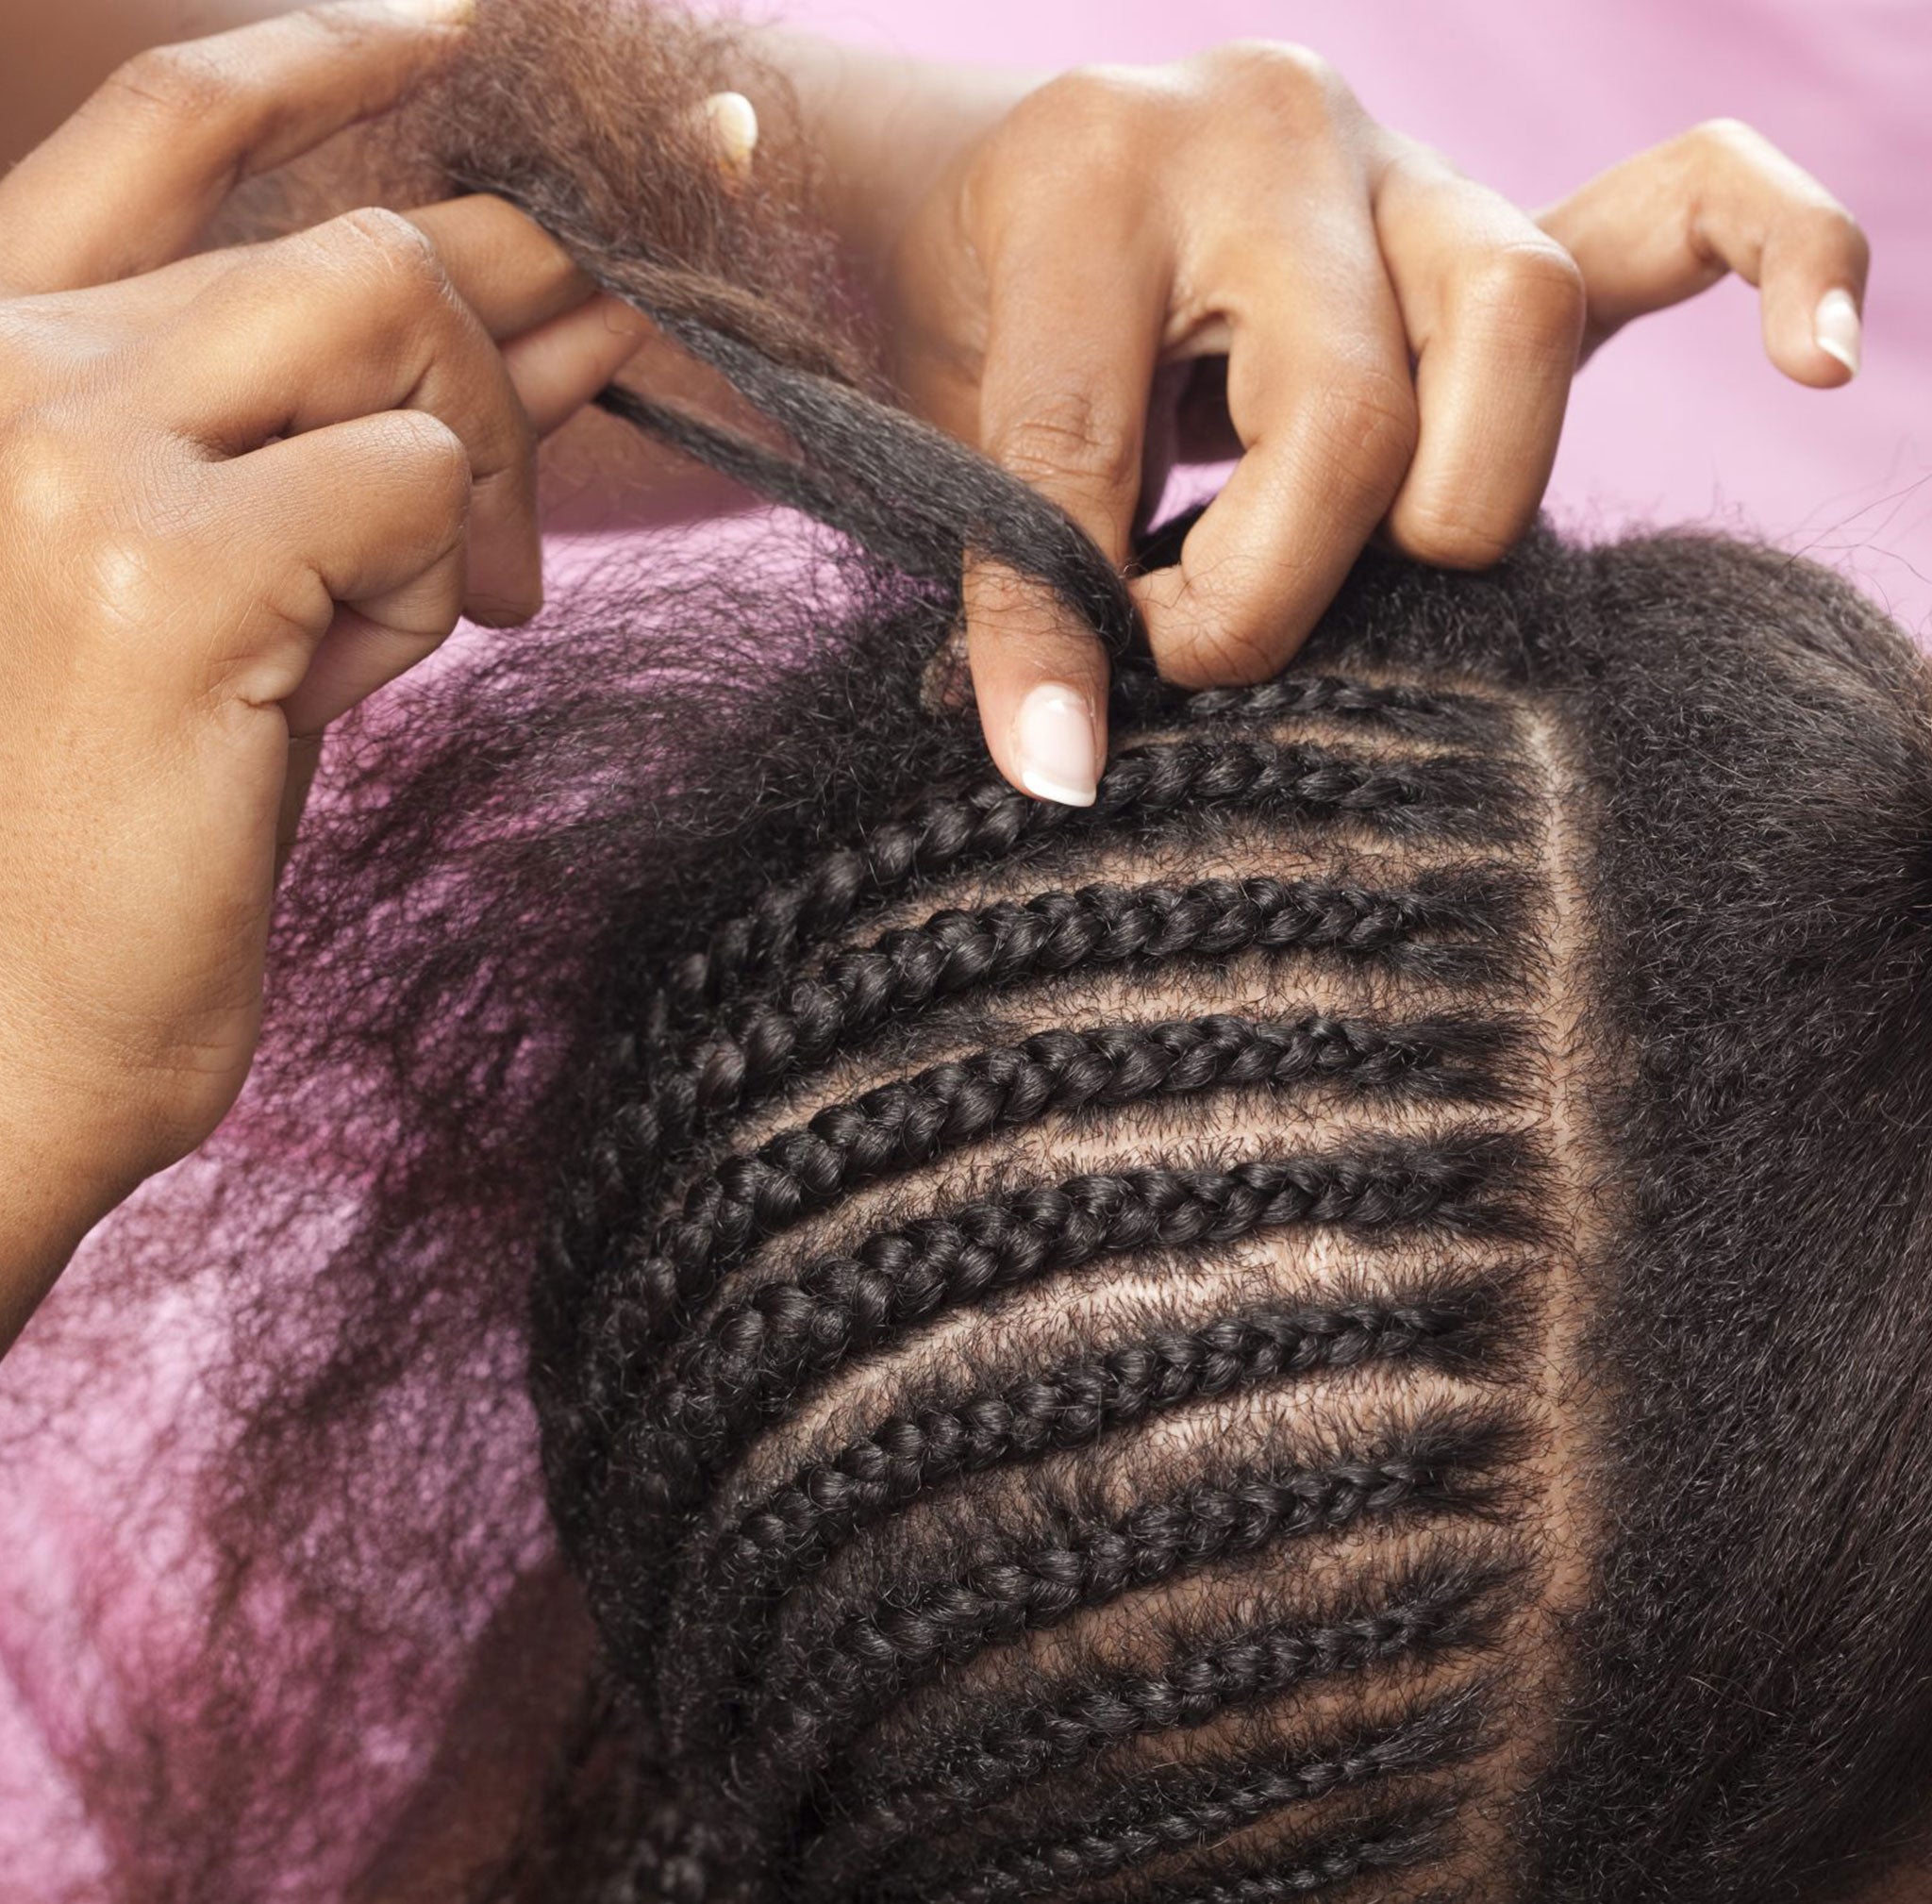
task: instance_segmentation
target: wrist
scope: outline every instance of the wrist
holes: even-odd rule
[[[901,237],[918,208],[959,158],[1044,76],[1012,70],[949,65],[842,45],[784,29],[771,29],[758,35],[758,49],[794,92],[802,135],[808,143],[821,183],[817,209],[835,238],[849,270],[869,299],[877,299]]]

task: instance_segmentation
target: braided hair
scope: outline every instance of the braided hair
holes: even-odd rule
[[[685,1904],[839,1904],[863,1899],[1406,1897],[1692,1901],[1847,1894],[1905,1846],[1932,1708],[1889,1673],[1885,1628],[1932,1615],[1899,1528],[1919,1512],[1918,1385],[1895,1317],[1920,1306],[1922,1147],[1932,1086],[1924,1008],[1932,740],[1922,663],[1840,585],[1734,546],[1681,541],[1583,554],[1544,539],[1487,579],[1364,567],[1296,675],[1195,708],[1124,670],[1114,765],[1085,813],[1025,804],[974,764],[972,736],[921,726],[911,666],[894,746],[874,753],[841,725],[850,802],[743,816],[727,870],[663,887],[655,958],[613,957],[574,1087],[577,1133],[533,1285],[532,1367],[551,1512],[594,1621],[604,1686],[643,1789],[598,1884]],[[882,616],[827,673],[829,705],[891,673]],[[1857,1788],[1816,1776],[1824,1741],[1865,1765]],[[799,726],[803,775],[830,726],[816,710]],[[1896,1384],[1890,1407],[1841,1411],[1874,1378]]]
[[[782,457],[620,392],[608,408],[832,525],[841,540],[696,575],[669,557],[572,594],[545,626],[403,688],[346,728],[284,889],[268,1035],[244,1114],[56,1294],[21,1363],[66,1341],[85,1396],[135,1332],[217,1313],[229,1327],[189,1485],[134,1500],[196,1622],[178,1662],[95,1660],[77,1764],[117,1898],[429,1896],[575,1904],[847,1904],[903,1897],[1182,1904],[1827,1904],[1918,1857],[1932,1753],[1932,1590],[1918,1547],[1932,1516],[1932,705],[1923,660],[1867,602],[1804,562],[1692,535],[1580,548],[1541,530],[1489,575],[1433,575],[1368,556],[1292,668],[1260,688],[1179,696],[1138,655],[1122,578],[1040,498],[895,410],[782,290],[797,247],[734,249],[731,205],[648,142],[678,111],[608,110],[591,69],[731,84],[737,53],[708,27],[674,59],[648,8],[486,8],[471,58],[422,107],[441,181],[508,194],[780,426]],[[1091,810],[1039,804],[991,776],[975,732],[922,697],[971,547],[1053,588],[1114,648],[1113,757]]]
[[[1576,984],[1545,857],[1554,804],[1521,709],[1500,693],[1330,675],[1179,703],[1129,674],[1116,759],[1086,813],[1028,803],[983,775],[831,846],[666,961],[613,1023],[589,1139],[539,1276],[534,1368],[553,1502],[625,1696],[649,1716],[672,1801],[636,1859],[658,1885],[699,1898],[1027,1897],[1155,1864],[1228,1882],[1291,1865],[1313,1877],[1477,1857],[1445,1796],[1495,1745],[1491,1676],[1548,1603],[1553,1569],[1517,1528],[1572,1517],[1529,1457],[1538,1409],[1516,1379],[1530,1357],[1564,1363],[1558,1314],[1579,1244],[1557,1187],[1580,1167],[1553,1138],[1554,996]],[[1212,860],[1212,875],[1173,882],[1163,867]],[[1194,1772],[1177,1787],[1167,1769],[1180,1739]]]

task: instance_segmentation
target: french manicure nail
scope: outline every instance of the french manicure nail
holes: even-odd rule
[[[1858,310],[1849,292],[1841,288],[1835,288],[1824,294],[1818,305],[1814,318],[1814,337],[1818,347],[1840,362],[1855,376],[1858,372],[1861,364],[1861,323]]]
[[[455,27],[468,25],[475,20],[477,0],[386,0],[387,9],[398,17],[415,23]]]
[[[1067,686],[1050,682],[1034,687],[1023,700],[1014,722],[1013,743],[1022,787],[1037,797],[1074,807],[1090,807],[1096,798],[1098,774],[1092,715],[1085,697]]]
[[[748,175],[760,130],[755,107],[744,94],[735,92],[723,92],[708,96],[703,106],[720,159],[727,171],[741,176]]]

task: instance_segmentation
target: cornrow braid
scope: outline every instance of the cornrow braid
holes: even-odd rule
[[[1500,1595],[1516,1578],[1505,1568],[1433,1568],[1399,1581],[1386,1605],[1323,1623],[1274,1621],[1249,1627],[1182,1654],[1153,1674],[1120,1674],[997,1714],[966,1736],[942,1739],[911,1766],[860,1793],[841,1792],[839,1820],[814,1848],[814,1871],[838,1871],[847,1882],[862,1862],[875,1862],[905,1838],[941,1830],[956,1818],[974,1815],[1038,1779],[1091,1759],[1109,1746],[1154,1732],[1199,1729],[1224,1714],[1319,1682],[1391,1662],[1436,1657],[1486,1643],[1501,1617]]]
[[[681,1143],[717,1115],[742,1112],[767,1098],[793,1074],[875,1032],[888,1022],[974,989],[1133,961],[1151,964],[1189,958],[1224,958],[1243,950],[1328,952],[1385,962],[1393,969],[1469,983],[1494,973],[1497,948],[1521,923],[1520,882],[1507,868],[1389,892],[1330,880],[1208,879],[1188,885],[1095,886],[969,910],[942,910],[920,926],[896,927],[867,947],[837,951],[815,977],[796,980],[781,996],[747,1003],[723,1030],[703,1034],[681,1062],[654,1077],[648,1099],[659,1144]]]
[[[761,1647],[766,1609],[861,1529],[889,1516],[945,1481],[1070,1448],[1091,1446],[1104,1435],[1172,1411],[1257,1386],[1377,1362],[1467,1373],[1479,1366],[1508,1322],[1493,1284],[1445,1291],[1440,1298],[1285,1311],[1263,1310],[1220,1318],[1194,1331],[1170,1331],[1096,1359],[1074,1361],[996,1393],[892,1419],[764,1495],[717,1545],[694,1542],[673,1596],[683,1610],[696,1610],[691,1641],[665,1662],[667,1693],[690,1695],[693,1711],[719,1712],[719,1693]],[[1430,1610],[1420,1603],[1393,1618],[1418,1633]]]
[[[767,1281],[712,1318],[678,1351],[671,1370],[634,1415],[622,1448],[621,1469],[639,1504],[659,1512],[686,1508],[751,1430],[840,1362],[944,1310],[1114,1254],[1215,1246],[1281,1228],[1306,1226],[1383,1231],[1428,1226],[1451,1233],[1507,1234],[1517,1228],[1522,1194],[1540,1167],[1535,1153],[1511,1135],[1480,1133],[1436,1140],[1389,1140],[1341,1155],[1256,1159],[1220,1171],[1151,1170],[1081,1176],[1055,1188],[1024,1189],[869,1236],[852,1250],[820,1260],[793,1278]],[[640,1356],[625,1311],[612,1310],[605,1364],[614,1384]],[[586,1372],[587,1409],[605,1405]]]
[[[1209,1846],[1274,1811],[1383,1779],[1433,1771],[1467,1762],[1485,1747],[1481,1689],[1472,1686],[1438,1702],[1416,1717],[1372,1729],[1312,1755],[1289,1750],[1238,1770],[1210,1765],[1179,1777],[1159,1776],[1129,1790],[1089,1827],[1057,1839],[1037,1841],[995,1853],[968,1876],[950,1882],[933,1878],[945,1854],[918,1856],[872,1891],[880,1900],[918,1896],[939,1904],[1010,1904],[1072,1884],[1103,1879],[1156,1855]]]
[[[1288,675],[1252,686],[1191,691],[1179,689],[1143,667],[1129,665],[1118,670],[1110,689],[1116,719],[1144,727],[1163,719],[1192,724],[1260,722],[1315,718],[1339,719],[1405,736],[1441,742],[1498,742],[1513,718],[1507,705],[1496,697],[1397,681],[1370,681],[1329,675]]]
[[[1396,1028],[1323,1014],[1279,1024],[1215,1014],[1204,1019],[1039,1032],[1018,1045],[983,1051],[875,1088],[850,1103],[832,1106],[708,1173],[687,1193],[684,1211],[640,1271],[641,1290],[667,1325],[708,1296],[753,1241],[777,1233],[866,1182],[909,1168],[994,1131],[1055,1114],[1215,1090],[1282,1090],[1318,1081],[1362,1092],[1399,1091],[1417,1097],[1486,1099],[1501,1088],[1487,1061],[1511,1047],[1510,1027],[1440,1020]]]
[[[1312,1467],[1284,1467],[1225,1484],[1197,1483],[1162,1501],[1140,1504],[1113,1520],[1073,1519],[1052,1543],[973,1568],[965,1576],[896,1590],[868,1610],[846,1617],[824,1645],[811,1647],[767,1679],[745,1729],[754,1744],[736,1763],[733,1779],[755,1812],[782,1812],[795,1803],[799,1772],[846,1742],[886,1695],[902,1692],[992,1643],[1057,1625],[1074,1613],[1199,1569],[1316,1532],[1411,1514],[1485,1512],[1495,1497],[1495,1470],[1510,1458],[1519,1433],[1513,1416],[1495,1409],[1434,1411],[1392,1438],[1385,1452]]]
[[[834,1544],[941,1482],[1055,1449],[1089,1445],[1108,1429],[1245,1386],[1322,1370],[1399,1361],[1458,1372],[1476,1366],[1492,1351],[1505,1312],[1492,1284],[1470,1284],[1409,1300],[1247,1311],[1063,1364],[1001,1391],[891,1418],[845,1445],[833,1458],[810,1463],[745,1511],[715,1549],[713,1571],[723,1582],[773,1592],[789,1575],[816,1563]]]
[[[1351,1882],[1369,1874],[1409,1867],[1441,1852],[1446,1835],[1440,1820],[1427,1826],[1384,1828],[1367,1835],[1335,1837],[1325,1846],[1294,1852],[1294,1862],[1269,1871],[1172,1893],[1172,1904],[1280,1904]],[[1414,1904],[1454,1904],[1453,1893],[1433,1892]]]
[[[831,851],[791,885],[773,890],[754,910],[716,929],[705,950],[676,962],[666,971],[659,1012],[713,1009],[746,982],[791,954],[802,938],[824,938],[843,927],[858,908],[978,863],[1009,860],[1023,847],[1066,832],[1108,830],[1179,813],[1231,810],[1275,822],[1348,816],[1400,836],[1496,834],[1495,815],[1520,804],[1514,772],[1494,756],[1445,755],[1385,763],[1307,743],[1284,743],[1248,737],[1194,737],[1123,749],[1109,763],[1092,806],[1080,810],[1029,798],[1002,779],[988,778],[963,793],[934,795],[905,817],[872,828],[863,845]]]

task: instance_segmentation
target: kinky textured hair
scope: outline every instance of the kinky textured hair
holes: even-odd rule
[[[73,1895],[184,1903],[260,1897],[841,1904],[848,1900],[1714,1904],[1860,1897],[1916,1844],[1929,1764],[1926,1160],[1932,736],[1923,662],[1842,583],[1786,557],[1689,535],[1583,550],[1541,532],[1492,574],[1457,577],[1366,558],[1294,666],[1261,688],[1181,696],[1152,678],[1118,577],[1043,502],[891,409],[814,316],[824,275],[663,131],[739,58],[721,36],[579,1],[484,16],[474,56],[399,136],[449,179],[514,196],[768,420],[765,437],[613,392],[608,405],[835,526],[819,557],[609,575],[529,635],[490,639],[348,724],[284,894],[264,1057],[238,1118],[80,1262],[8,1364],[18,1451],[111,1363],[166,1398],[185,1320],[199,1361],[193,1409],[127,1487],[125,1575],[86,1581],[92,1618],[8,1671],[82,1686],[82,1717],[47,1721],[100,1852]],[[1091,810],[1041,805],[994,777],[970,718],[926,711],[922,676],[954,622],[964,550],[991,550],[1072,601],[1117,649],[1112,758]],[[181,1633],[125,1625],[162,1570]]]

